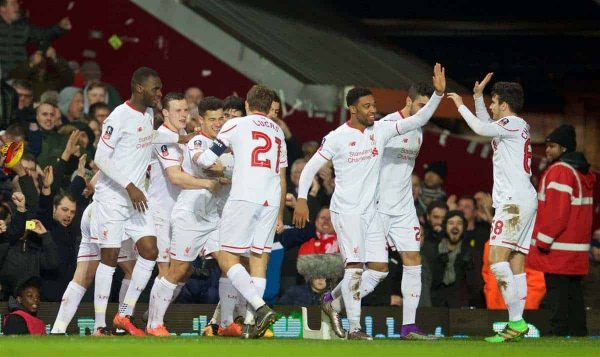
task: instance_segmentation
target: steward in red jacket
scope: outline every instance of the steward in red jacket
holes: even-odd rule
[[[581,280],[588,272],[589,266],[588,257],[592,232],[594,174],[588,170],[590,166],[582,153],[575,152],[575,129],[569,125],[563,125],[551,133],[547,139],[546,157],[553,162],[543,174],[538,189],[538,209],[531,247],[527,261],[528,267],[544,272],[547,292],[544,305],[552,310],[549,334],[560,336],[582,336],[587,335],[585,308]]]

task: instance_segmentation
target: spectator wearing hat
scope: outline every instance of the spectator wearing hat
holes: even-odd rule
[[[420,207],[418,207],[421,211],[425,211],[430,204],[435,201],[446,200],[446,194],[442,188],[445,179],[447,174],[447,166],[445,162],[441,161],[437,161],[426,165],[421,190],[417,202]]]
[[[35,278],[30,278],[19,286],[16,290],[14,297],[11,296],[8,306],[9,312],[2,320],[2,328],[4,335],[46,335],[45,322],[36,316],[40,305],[39,279]]]
[[[278,302],[281,305],[291,305],[300,306],[319,305],[323,293],[336,285],[338,280],[342,277],[344,268],[343,261],[340,254],[309,254],[299,256],[297,262],[297,267],[298,271],[304,278],[306,282],[305,284],[296,285],[288,288]]]
[[[84,102],[83,99],[83,93],[80,88],[74,87],[66,87],[60,91],[59,95],[59,99],[58,106],[62,114],[62,120],[63,124],[65,124],[81,120],[83,117]]]
[[[546,139],[547,147],[546,151],[547,159],[553,163],[543,173],[538,189],[538,208],[531,246],[527,261],[529,267],[544,272],[547,291],[544,303],[552,312],[549,334],[559,336],[587,336],[586,315],[581,282],[584,276],[588,274],[589,264],[590,239],[592,235],[593,201],[593,188],[596,178],[583,154],[575,151],[576,147],[575,129],[570,125],[562,125],[553,131]]]

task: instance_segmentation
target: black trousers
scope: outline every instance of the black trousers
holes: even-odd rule
[[[545,273],[545,280],[547,292],[544,301],[544,305],[551,310],[550,327],[548,334],[558,336],[587,336],[586,314],[581,283],[583,276],[579,275],[562,275]]]

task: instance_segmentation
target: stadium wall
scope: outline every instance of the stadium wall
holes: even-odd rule
[[[417,312],[417,320],[422,328],[428,332],[438,331],[447,336],[463,337],[468,336],[480,336],[488,334],[495,322],[506,322],[507,311],[499,310],[470,309],[422,308]],[[203,328],[212,316],[215,306],[208,305],[175,304],[170,307],[165,317],[165,322],[171,332],[192,336],[200,334]],[[363,307],[363,323],[367,332],[382,338],[398,338],[402,319],[402,309],[394,307],[368,307]],[[300,306],[276,306],[276,310],[282,315],[273,327],[275,337],[290,338],[301,337],[302,326]],[[84,335],[93,330],[94,308],[92,303],[84,303],[79,308],[76,315],[68,329],[68,333]],[[532,336],[539,331],[542,335],[549,327],[549,312],[544,310],[526,311],[524,317],[535,328],[530,332]],[[53,323],[59,308],[60,303],[42,303],[38,316],[44,320],[48,327]],[[600,335],[600,312],[593,310],[587,310],[587,317],[588,330],[590,335]],[[320,329],[320,312],[317,306],[308,307],[308,326],[312,329]],[[117,312],[118,304],[109,304],[106,316],[112,316]],[[147,304],[141,304],[137,305],[138,316],[147,309]],[[7,313],[7,303],[0,303],[0,313]]]

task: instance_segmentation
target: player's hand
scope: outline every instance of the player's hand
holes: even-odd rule
[[[295,197],[292,193],[286,193],[286,198],[285,202],[286,206],[292,208],[293,210],[296,206],[297,201]]]
[[[295,227],[300,228],[304,228],[306,224],[309,220],[308,218],[309,214],[309,208],[308,210],[307,200],[303,198],[297,198],[296,205],[294,210],[293,219],[293,223]]]
[[[218,161],[217,160],[214,164],[204,170],[205,173],[210,177],[220,177],[224,175],[224,166]]]
[[[58,26],[64,30],[68,31],[72,29],[72,25],[69,18],[68,17],[64,17],[59,21]]]
[[[443,95],[445,91],[446,87],[445,68],[440,65],[442,64],[436,63],[434,67],[434,74],[432,78],[433,80],[433,85],[435,89],[437,95]]]
[[[226,177],[219,177],[218,179],[218,183],[221,185],[230,185],[232,184],[232,180],[230,178]]]
[[[481,82],[477,81],[475,82],[473,90],[474,96],[474,98],[478,98],[482,96],[483,95],[483,91],[484,89],[491,79],[493,75],[493,72],[489,72],[491,73],[487,73],[487,74]]]
[[[143,192],[132,183],[129,183],[126,189],[134,208],[138,211],[144,213],[148,209],[148,205],[147,200]]]
[[[278,217],[277,219],[276,226],[276,232],[277,234],[281,234],[285,229],[285,226],[283,222],[283,218],[282,217]]]
[[[183,135],[179,135],[179,139],[178,143],[181,144],[187,144],[191,139],[197,135],[196,131],[191,133]]]
[[[25,196],[20,192],[14,192],[12,195],[11,199],[12,201],[15,205],[18,211],[23,212],[25,212],[26,203]]]
[[[449,98],[453,101],[457,108],[464,104],[463,103],[462,97],[456,93],[448,93],[447,96]]]

